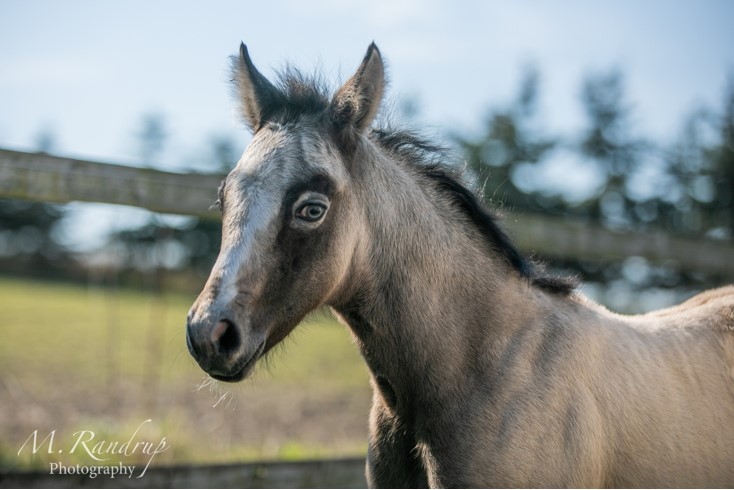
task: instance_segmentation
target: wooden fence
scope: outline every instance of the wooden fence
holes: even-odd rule
[[[100,475],[93,479],[86,474],[50,474],[48,470],[21,472],[4,472],[0,469],[0,488],[366,488],[365,467],[365,460],[360,458],[317,461],[285,462],[265,462],[244,464],[194,465],[161,466],[148,468],[142,478],[137,478],[139,468],[133,477],[119,476],[113,479],[108,476]]]
[[[98,202],[136,206],[157,212],[190,215],[218,220],[218,214],[209,210],[216,197],[216,189],[223,176],[207,174],[182,174],[53,156],[45,154],[27,153],[0,149],[0,197],[60,203],[75,201]],[[671,235],[661,231],[648,233],[614,232],[595,225],[540,215],[523,214],[506,219],[503,223],[520,248],[529,253],[552,258],[579,258],[606,262],[620,260],[630,256],[641,256],[658,263],[665,261],[682,270],[709,273],[728,279],[734,278],[734,247],[731,242]]]

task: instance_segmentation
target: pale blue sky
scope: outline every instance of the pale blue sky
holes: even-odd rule
[[[570,133],[583,122],[578,101],[579,85],[584,73],[619,65],[627,75],[628,94],[639,130],[660,140],[672,139],[684,116],[698,104],[719,105],[728,73],[734,72],[734,1],[521,1],[503,2],[442,0],[298,1],[127,1],[123,2],[4,0],[0,2],[0,147],[31,149],[39,131],[49,127],[57,136],[57,153],[120,162],[134,162],[137,154],[135,135],[143,113],[156,112],[165,115],[171,132],[170,146],[162,159],[167,168],[199,165],[208,137],[224,132],[246,141],[245,132],[234,116],[227,79],[228,56],[235,53],[241,40],[247,43],[256,65],[268,76],[287,61],[308,69],[319,64],[327,77],[344,80],[359,63],[369,42],[375,40],[389,64],[392,99],[414,97],[421,103],[420,121],[441,133],[477,130],[491,105],[505,104],[515,90],[522,66],[534,61],[542,71],[542,119],[550,133]]]

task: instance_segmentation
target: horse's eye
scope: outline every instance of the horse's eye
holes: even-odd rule
[[[326,206],[320,203],[309,202],[302,205],[296,212],[296,217],[303,220],[310,222],[315,222],[321,219],[324,215],[326,211]]]

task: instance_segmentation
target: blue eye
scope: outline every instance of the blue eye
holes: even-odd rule
[[[326,211],[326,206],[320,203],[309,202],[302,205],[296,212],[296,217],[305,221],[311,222],[315,222],[321,219],[324,215]]]

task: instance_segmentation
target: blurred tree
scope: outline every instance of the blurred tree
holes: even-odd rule
[[[0,254],[31,264],[38,260],[46,264],[51,261],[61,258],[65,251],[64,247],[58,243],[53,233],[56,225],[64,217],[64,210],[59,206],[33,202],[10,200],[0,200]]]
[[[153,274],[155,291],[160,289],[162,279],[160,271],[166,259],[165,252],[166,244],[172,231],[170,227],[160,225],[158,217],[151,213],[148,222],[142,226],[134,229],[124,229],[113,233],[108,239],[111,245],[117,246],[122,252],[122,258],[125,268],[131,268]],[[140,130],[136,133],[139,146],[139,157],[142,163],[147,166],[152,166],[164,149],[168,135],[164,116],[156,113],[149,113],[142,117]]]
[[[473,140],[458,138],[469,166],[485,184],[484,191],[486,199],[502,206],[522,212],[538,212],[585,218],[614,230],[650,230],[664,228],[674,233],[727,238],[734,236],[734,78],[729,82],[722,111],[698,110],[686,122],[683,133],[670,148],[663,150],[637,134],[632,122],[632,112],[625,96],[624,75],[617,69],[590,75],[583,81],[580,98],[586,117],[585,127],[577,137],[550,137],[537,130],[538,72],[530,68],[523,75],[516,97],[508,107],[491,112],[483,136]],[[668,265],[652,265],[638,257],[619,264],[603,264],[580,260],[555,261],[550,266],[579,271],[585,280],[619,286],[623,281],[627,290],[655,287],[706,287],[708,278],[695,274],[683,274]],[[530,186],[522,180],[548,161],[550,155],[560,147],[577,154],[601,176],[601,181],[584,202],[576,203],[538,179]]]
[[[221,237],[221,224],[216,221],[193,218],[173,223],[152,214],[147,223],[137,228],[117,231],[110,236],[108,241],[121,247],[124,257],[124,262],[136,270],[148,273],[165,269],[177,269],[190,268],[199,276],[206,277],[218,254]],[[227,173],[235,164],[238,157],[238,147],[232,139],[223,135],[215,135],[209,139],[205,158],[212,172]],[[143,160],[152,161],[153,156],[164,150],[166,133],[161,122],[151,122],[150,116],[143,120],[143,129],[139,134],[142,140],[141,147],[147,152]],[[215,194],[212,188],[213,202]]]
[[[704,180],[699,183],[704,191],[694,190],[698,200],[706,204],[710,213],[711,221],[708,225],[709,231],[716,235],[730,239],[734,238],[734,73],[729,78],[724,98],[722,113],[718,116],[716,126],[719,136],[719,143],[708,149],[707,154],[711,167],[708,180]],[[707,192],[710,187],[713,191],[713,196]]]
[[[64,217],[65,211],[63,206],[16,200],[0,200],[0,268],[6,272],[21,273],[45,277],[62,275],[74,261],[65,247],[60,243],[55,232],[57,226]],[[37,148],[39,152],[49,153],[53,151],[56,138],[53,132],[48,126],[38,132],[36,139]]]
[[[666,199],[665,215],[667,227],[679,233],[700,235],[704,234],[717,238],[731,239],[734,235],[734,75],[729,78],[725,92],[722,109],[719,113],[705,109],[697,111],[687,119],[681,137],[665,155],[671,182],[670,186],[676,199]]]
[[[578,144],[580,154],[591,164],[595,165],[603,177],[603,184],[598,195],[582,206],[591,218],[609,228],[620,229],[637,228],[633,225],[637,222],[633,213],[635,202],[633,195],[629,191],[634,181],[642,172],[644,152],[650,147],[648,143],[632,135],[629,104],[625,101],[623,74],[615,69],[605,73],[594,74],[586,78],[582,86],[581,99],[587,118],[588,127],[584,131]]]
[[[517,171],[524,166],[534,165],[543,160],[558,143],[556,138],[544,135],[535,128],[536,124],[538,89],[540,77],[538,71],[533,67],[529,67],[523,72],[519,92],[508,107],[490,112],[485,133],[478,140],[472,141],[460,137],[455,138],[465,153],[468,165],[477,175],[480,181],[484,183],[485,196],[488,202],[499,201],[498,205],[524,210],[537,211],[550,211],[561,206],[560,199],[550,198],[540,192],[528,192],[520,188],[521,184],[517,177]]]
[[[45,153],[51,153],[56,145],[56,135],[50,126],[46,126],[39,131],[36,135],[35,140],[35,145],[38,152]]]
[[[230,137],[223,135],[215,135],[210,138],[210,145],[209,154],[207,160],[211,162],[210,167],[210,172],[215,172],[228,173],[235,165],[239,158],[241,151],[235,143]]]
[[[595,218],[607,227],[639,230],[663,228],[673,233],[724,238],[731,238],[734,225],[734,77],[730,80],[724,95],[723,107],[720,112],[704,108],[696,110],[685,120],[681,135],[667,148],[655,145],[642,138],[632,136],[628,105],[624,102],[622,78],[619,72],[614,71],[604,75],[590,77],[585,83],[582,97],[589,119],[589,125],[579,145],[581,154],[597,164],[605,174],[605,182],[598,196],[586,203]]]
[[[168,136],[168,132],[166,128],[165,118],[162,114],[150,113],[143,116],[141,128],[137,135],[140,147],[139,153],[142,163],[147,166],[153,166],[156,160],[161,154],[165,146]]]

